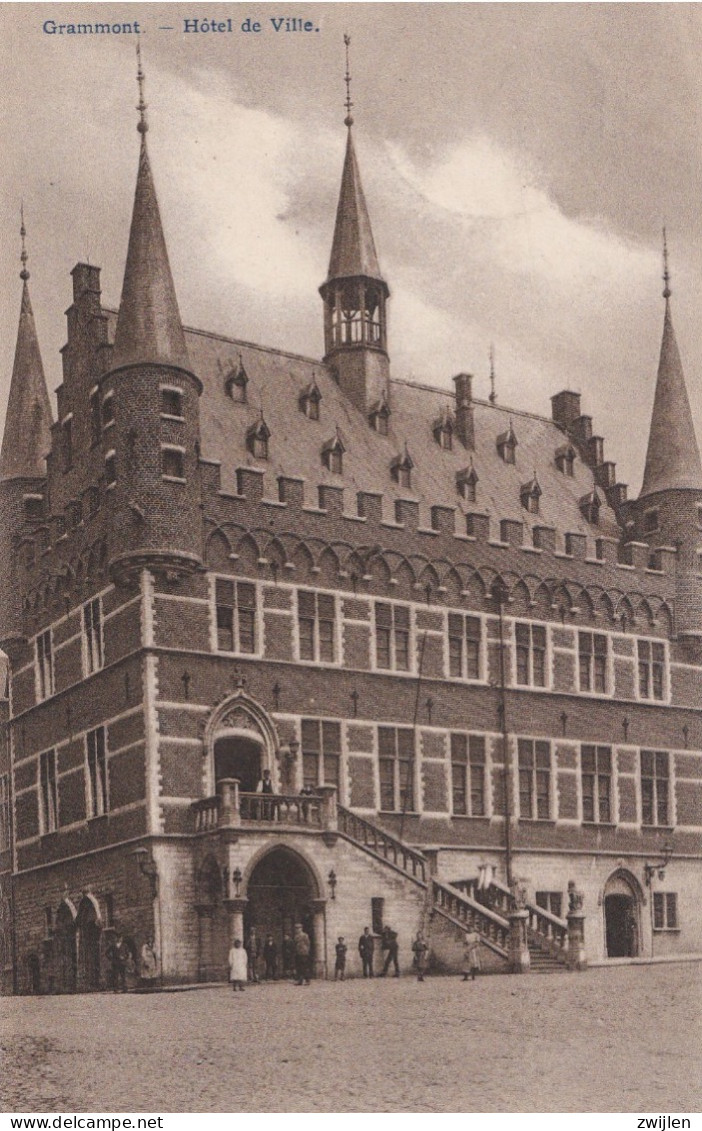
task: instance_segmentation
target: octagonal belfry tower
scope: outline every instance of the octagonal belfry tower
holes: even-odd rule
[[[387,318],[386,303],[390,293],[380,269],[353,141],[348,52],[350,37],[345,35],[346,53],[346,111],[347,143],[327,280],[319,289],[324,302],[324,322],[325,362],[330,365],[342,390],[365,416],[383,400],[389,400],[389,361],[387,349]]]

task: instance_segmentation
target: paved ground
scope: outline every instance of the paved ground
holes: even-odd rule
[[[450,978],[318,983],[306,989],[283,983],[249,988],[235,997],[227,987],[145,996],[96,995],[75,997],[5,999],[1,1005],[3,1062],[0,1095],[3,1111],[98,1111],[386,1112],[607,1111],[690,1112],[702,1110],[702,964],[695,963],[598,969],[579,974],[486,977],[473,984]]]

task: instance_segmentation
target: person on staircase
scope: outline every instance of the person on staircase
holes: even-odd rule
[[[391,963],[394,965],[394,977],[400,977],[399,958],[399,949],[397,933],[388,924],[383,928],[381,945],[381,949],[387,952],[384,965],[380,977],[386,977]]]
[[[478,933],[472,930],[465,934],[464,945],[463,981],[467,981],[468,979],[475,980],[476,976],[480,971],[481,967],[480,962],[480,939]]]

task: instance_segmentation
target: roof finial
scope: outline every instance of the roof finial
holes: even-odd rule
[[[497,399],[497,395],[495,389],[495,355],[494,344],[491,343],[489,350],[490,376],[491,391],[489,397],[490,403],[494,405]]]
[[[346,32],[344,38],[346,61],[346,68],[344,80],[346,85],[347,91],[345,103],[346,115],[344,123],[349,129],[353,124],[354,120],[351,114],[353,104],[351,100],[350,90],[351,86],[351,78],[349,66],[349,49],[351,38]]]
[[[140,115],[140,119],[136,129],[143,135],[148,131],[148,125],[146,117],[146,113],[147,105],[144,99],[144,87],[145,75],[142,66],[140,42],[138,39],[136,47],[138,64],[137,71],[137,80],[139,91],[139,101],[136,107]]]
[[[663,226],[663,260],[664,270],[663,275],[664,287],[663,296],[667,301],[671,296],[669,268],[668,261],[668,253],[666,228]]]
[[[24,222],[23,201],[20,210],[21,214],[21,225],[20,229],[21,243],[21,253],[20,258],[22,266],[20,273],[20,278],[25,282],[31,277],[26,265],[28,258],[28,254],[26,250],[25,241],[26,231]]]

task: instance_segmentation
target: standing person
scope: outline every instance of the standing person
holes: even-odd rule
[[[257,970],[257,962],[259,955],[260,945],[256,933],[256,928],[252,927],[249,933],[248,942],[245,946],[248,960],[248,976],[250,981],[256,985],[259,981]]]
[[[417,980],[423,982],[427,963],[428,945],[425,940],[421,931],[418,931],[417,935],[412,944],[412,949],[414,953],[414,965],[417,971]]]
[[[145,992],[149,992],[155,989],[158,972],[158,963],[154,947],[154,941],[151,937],[143,944],[140,954],[140,988]]]
[[[466,933],[464,943],[463,981],[467,981],[469,977],[474,981],[480,970],[480,939],[478,934],[473,930]]]
[[[261,779],[257,782],[256,793],[271,796],[274,792],[270,769],[263,769]],[[274,815],[274,806],[272,802],[268,801],[263,801],[260,806],[259,813],[262,820],[272,820]]]
[[[362,961],[363,977],[368,977],[373,978],[373,961],[375,941],[373,936],[370,932],[370,928],[366,925],[358,943],[358,950]]]
[[[338,941],[335,947],[336,958],[335,963],[335,980],[344,980],[345,974],[347,947],[343,936],[339,936]]]
[[[303,929],[302,924],[296,922],[294,930],[295,958],[296,985],[310,985],[310,963],[311,943],[309,935]]]
[[[241,990],[243,992],[247,978],[248,957],[240,939],[236,938],[229,952],[228,960],[229,970],[229,978],[233,991]]]
[[[394,977],[400,977],[399,960],[399,949],[397,933],[389,926],[384,926],[382,936],[381,949],[387,952],[385,962],[380,976],[384,977],[387,975],[391,962],[394,966]]]
[[[273,937],[270,933],[266,938],[263,950],[263,957],[265,965],[265,976],[266,980],[275,980],[277,976],[277,963],[278,949]]]
[[[110,953],[110,960],[113,992],[127,992],[126,980],[127,966],[129,959],[129,950],[125,941],[121,934],[117,934],[114,939]]]
[[[283,977],[294,975],[295,967],[295,944],[292,938],[286,933],[283,938],[282,951]]]

